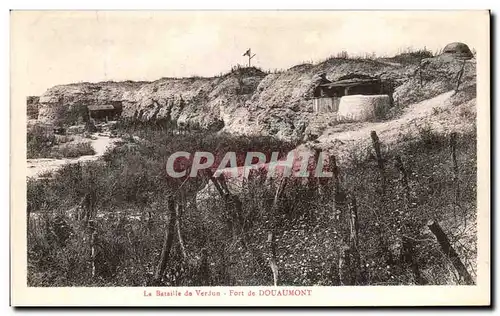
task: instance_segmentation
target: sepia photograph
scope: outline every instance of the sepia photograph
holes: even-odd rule
[[[412,289],[436,293],[434,304],[453,302],[452,291],[476,291],[456,297],[456,303],[489,302],[489,58],[489,11],[11,11],[11,86],[12,140],[12,167],[11,243],[15,267],[13,285],[20,304],[40,303],[45,291],[98,293],[87,302],[99,301],[109,288],[134,291],[121,299],[131,305],[187,303],[184,299],[222,306],[236,304],[259,305],[273,299],[330,305],[328,290],[353,294],[378,289],[399,293]],[[78,294],[51,295],[48,301],[64,304],[64,295],[72,302],[83,302]],[[391,304],[410,304],[412,297]]]

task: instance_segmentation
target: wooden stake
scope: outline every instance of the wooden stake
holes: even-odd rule
[[[457,138],[457,134],[458,133],[454,132],[450,134],[450,143],[451,155],[453,167],[453,178],[455,185],[455,194],[454,213],[455,221],[457,221],[457,213],[456,211],[459,199],[460,192],[459,181],[459,172],[456,152]],[[466,217],[464,213],[465,226],[466,224]]]
[[[464,72],[465,62],[466,62],[464,58],[461,68],[457,74],[457,83],[456,87],[455,92],[458,92],[461,82],[462,77]]]
[[[378,166],[382,182],[382,191],[383,195],[385,195],[386,189],[386,181],[385,170],[384,161],[381,154],[380,143],[379,138],[375,131],[371,131],[371,134],[372,142],[375,152]]]
[[[272,206],[271,215],[271,227],[269,232],[267,241],[269,246],[269,263],[273,276],[273,282],[274,286],[278,286],[278,267],[276,259],[276,242],[275,238],[276,220],[276,215],[278,208],[278,204],[284,189],[286,185],[286,179],[284,176],[281,180],[279,185],[276,191]]]
[[[349,239],[349,248],[346,254],[346,259],[345,261],[350,271],[349,276],[349,285],[359,284],[360,280],[360,266],[359,243],[359,230],[358,217],[356,197],[353,195],[351,193],[348,201],[349,219],[349,226],[350,230]]]
[[[337,165],[335,156],[331,154],[329,163],[329,167],[333,175],[334,185],[334,210],[341,213],[340,214],[339,218],[342,218],[345,213],[344,211],[346,200],[346,194],[342,189],[340,183],[340,176],[339,169]]]
[[[410,190],[409,185],[408,174],[405,167],[404,166],[402,160],[400,156],[396,156],[395,159],[396,163],[395,161],[396,166],[400,172],[401,174],[401,184],[403,188],[404,204],[405,212],[409,212],[409,208]]]
[[[93,278],[96,276],[96,263],[97,253],[96,249],[97,239],[97,230],[96,232],[93,226],[92,228],[90,239],[91,253],[91,274]]]
[[[378,208],[380,212],[384,212],[386,210],[385,206],[386,196],[386,184],[385,165],[384,160],[381,153],[381,146],[379,138],[375,131],[371,131],[370,137],[371,136],[377,162],[377,164],[382,184],[381,182],[380,204]],[[383,236],[383,232],[384,228],[379,224],[377,228],[379,238],[379,242],[381,246],[381,256],[387,255],[387,263],[390,264],[393,262],[392,255],[390,251],[388,246],[387,241]]]
[[[165,236],[161,254],[160,259],[156,268],[154,280],[155,280],[155,284],[159,285],[163,277],[169,258],[171,248],[173,243],[176,218],[175,202],[173,198],[169,196],[167,204],[169,219],[168,226],[165,232]]]
[[[403,215],[399,218],[402,226],[407,230],[406,234],[416,234],[416,229],[414,224],[406,222],[405,218],[411,215],[410,192],[408,171],[406,169],[400,156],[396,156],[396,166],[402,175],[400,180],[403,190],[404,202],[403,200],[404,207],[404,211]],[[415,283],[420,285],[428,283],[421,275],[419,266],[415,256],[415,241],[403,235],[402,240],[402,253],[401,258],[404,263],[410,263],[412,272],[413,272],[414,276]]]
[[[448,238],[437,221],[431,221],[428,226],[432,233],[436,236],[437,240],[440,245],[442,250],[448,257],[459,274],[461,278],[466,285],[474,285],[474,281],[462,262],[459,257],[457,253],[452,246]]]
[[[176,224],[177,236],[182,255],[186,263],[188,258],[181,232],[181,226],[182,210],[183,206],[180,203],[176,205]]]
[[[350,217],[349,220],[350,234],[350,238],[349,239],[351,248],[355,249],[357,251],[359,243],[358,239],[359,231],[358,217],[357,210],[357,206],[356,199],[354,195],[351,195],[348,206],[349,210]]]

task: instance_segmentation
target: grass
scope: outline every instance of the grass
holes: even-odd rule
[[[50,158],[54,158],[58,159],[65,158],[75,158],[87,155],[93,155],[96,153],[90,142],[81,142],[77,143],[69,143],[62,145],[53,148],[50,154]]]
[[[206,185],[206,181],[199,178],[178,181],[165,176],[165,162],[170,153],[179,150],[189,151],[204,150],[221,154],[231,150],[243,153],[254,150],[287,152],[298,144],[281,142],[270,138],[235,137],[208,132],[177,135],[156,126],[133,130],[141,141],[130,138],[104,156],[102,161],[65,166],[50,179],[28,180],[28,210],[35,215],[28,219],[28,285],[33,286],[140,286],[149,285],[159,259],[167,222],[164,218],[170,196],[183,206],[180,225],[184,247],[175,239],[162,286],[229,285],[268,285],[273,282],[268,264],[267,233],[272,226],[276,237],[276,259],[280,272],[280,285],[340,285],[335,277],[339,250],[346,246],[349,237],[344,207],[334,203],[334,183],[326,181],[319,192],[316,181],[306,183],[290,182],[275,214],[271,217],[270,206],[276,187],[262,184],[257,176],[244,184],[240,195],[241,211],[235,218],[234,205],[215,194],[195,204],[192,198],[194,193]],[[353,152],[351,164],[340,168],[340,181],[343,192],[357,199],[360,230],[359,242],[360,274],[356,284],[371,285],[412,284],[416,282],[410,266],[401,258],[399,246],[404,235],[418,240],[413,253],[422,275],[429,284],[443,284],[458,283],[450,272],[450,265],[431,235],[425,229],[426,220],[433,218],[441,222],[456,246],[461,242],[468,246],[458,251],[465,262],[474,272],[475,240],[464,232],[474,227],[476,176],[475,135],[460,135],[457,147],[460,174],[458,181],[453,181],[448,138],[423,125],[417,136],[402,135],[402,148],[388,152],[383,151],[386,168],[386,194],[381,194],[381,180],[376,161]],[[86,196],[91,198],[93,206],[101,215],[95,218],[100,249],[95,259],[97,274],[92,278],[87,227],[68,212]],[[400,173],[394,162],[400,156],[409,173],[410,200],[405,198]],[[460,183],[460,195],[455,194],[456,183]]]
[[[425,47],[420,49],[413,48],[409,47],[411,48],[400,49],[398,53],[392,57],[385,55],[379,55],[374,52],[354,55],[350,54],[346,51],[341,51],[334,54],[326,58],[322,59],[314,64],[321,64],[332,60],[347,61],[375,61],[384,60],[399,63],[404,65],[408,64],[412,64],[419,63],[422,59],[429,58],[435,55]]]
[[[176,124],[166,119],[159,119],[148,122],[121,119],[112,132],[124,140],[119,146],[105,154],[100,161],[66,166],[46,179],[28,180],[28,213],[34,214],[28,219],[28,285],[34,286],[149,286],[159,260],[168,220],[169,199],[182,206],[180,227],[183,244],[174,239],[162,286],[232,285],[271,285],[272,281],[268,261],[269,254],[267,236],[270,229],[274,229],[276,240],[276,260],[280,273],[280,285],[336,285],[347,284],[338,279],[338,260],[349,241],[349,227],[346,217],[347,205],[337,202],[334,184],[326,181],[320,191],[316,182],[299,183],[293,182],[286,187],[281,202],[273,217],[271,205],[277,186],[263,183],[256,177],[245,182],[240,195],[241,209],[236,209],[235,202],[221,197],[216,193],[195,202],[195,193],[207,184],[207,179],[172,179],[165,176],[165,161],[172,152],[201,150],[215,153],[218,162],[226,151],[237,151],[240,166],[247,151],[280,151],[282,155],[297,146],[298,142],[282,142],[270,137],[237,137],[218,132],[220,125],[209,131],[190,125],[188,134],[175,134]],[[357,275],[355,285],[460,284],[453,267],[425,225],[429,219],[440,222],[470,273],[474,276],[476,252],[475,228],[476,200],[476,134],[461,134],[457,146],[459,173],[456,179],[453,170],[448,136],[437,133],[428,125],[421,125],[415,134],[401,135],[400,147],[382,150],[385,172],[382,178],[373,153],[365,159],[365,151],[373,152],[371,148],[349,152],[350,163],[340,168],[341,195],[351,201],[355,196],[359,217],[359,274],[347,269],[345,276]],[[99,215],[95,217],[99,248],[95,259],[96,275],[92,276],[88,226],[76,218],[74,208],[85,203],[86,198]],[[28,156],[51,155],[54,147],[64,140],[36,129],[28,134]],[[412,257],[420,272],[420,281],[416,276],[402,246],[405,238],[414,240]],[[427,52],[407,51],[396,56],[402,64],[426,57]],[[454,96],[458,104],[475,96],[475,87],[466,86]],[[416,100],[427,98],[414,81],[405,95]],[[459,115],[465,119],[475,118],[475,112],[462,106]],[[65,155],[78,155],[90,149],[81,148],[67,149]],[[399,161],[408,172],[408,187],[403,184]],[[390,116],[397,116],[407,102],[403,102]],[[333,58],[354,59],[360,58],[343,54]],[[436,108],[432,113],[439,116],[442,111]],[[371,61],[378,56],[364,56]],[[246,71],[242,67],[233,71]]]
[[[28,130],[27,135],[27,158],[44,158],[49,156],[52,148],[56,143],[56,138],[54,134],[50,132],[45,128],[37,125]]]
[[[54,158],[58,159],[65,158],[76,158],[85,155],[94,155],[95,151],[90,142],[82,142],[74,143],[74,136],[56,135],[51,131],[41,126],[35,126],[27,131],[27,159],[40,158]]]
[[[393,61],[398,62],[402,64],[409,64],[420,63],[421,60],[427,58],[432,58],[434,55],[431,51],[427,50],[425,47],[421,49],[417,49],[409,48],[395,55],[394,57],[390,58]]]

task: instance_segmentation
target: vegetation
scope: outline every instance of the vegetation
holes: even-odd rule
[[[73,142],[74,138],[70,136],[60,135],[56,135],[45,127],[37,125],[27,130],[27,159],[40,158],[54,158],[58,159],[65,158],[76,158],[85,155],[94,155],[95,151],[90,143],[91,142]]]
[[[145,121],[123,118],[113,126],[112,135],[123,140],[98,161],[68,165],[38,179],[28,179],[28,285],[33,286],[127,286],[272,285],[366,285],[449,284],[471,283],[458,273],[453,260],[437,241],[435,233],[429,230],[429,220],[440,225],[467,271],[474,280],[476,268],[476,134],[445,135],[435,132],[430,125],[419,126],[417,134],[401,134],[397,146],[385,147],[383,140],[372,134],[373,146],[350,151],[347,164],[328,166],[337,176],[321,181],[315,179],[266,182],[263,175],[256,173],[236,193],[227,189],[231,181],[212,177],[211,172],[199,173],[199,177],[174,179],[167,177],[165,165],[168,157],[175,151],[207,151],[215,154],[217,166],[226,152],[237,151],[237,164],[242,165],[247,151],[280,152],[281,157],[298,146],[298,142],[284,142],[271,137],[237,137],[220,132],[225,123],[217,121],[209,128],[191,124],[180,126],[169,115]],[[438,72],[441,65],[431,63],[399,87],[399,104],[389,116],[394,117],[406,106],[458,87],[451,79],[456,73],[455,68]],[[28,130],[28,158],[51,157],[74,157],[94,153],[89,143],[74,144],[73,139],[48,133],[41,126]],[[424,49],[404,51],[392,58],[377,57],[374,53],[356,57],[343,52],[330,57],[341,64],[343,60],[393,61],[400,63],[416,63],[432,54]],[[450,100],[458,105],[475,98],[475,71],[469,71],[469,76]],[[239,75],[264,75],[260,68],[236,66],[225,76],[236,75],[240,86],[249,85]],[[459,116],[465,120],[475,120],[473,108],[459,107]],[[434,107],[431,115],[442,116],[449,108]],[[243,89],[233,90],[236,95],[249,93]],[[282,126],[277,124],[267,129],[278,131]]]
[[[87,155],[94,155],[95,151],[90,142],[79,142],[77,143],[69,143],[64,145],[58,146],[52,149],[50,157],[59,159],[64,158],[75,158]]]
[[[432,52],[428,50],[424,47],[423,49],[416,49],[408,48],[408,49],[397,54],[393,57],[391,59],[402,64],[405,64],[418,63],[423,59],[427,58],[431,58],[434,56]]]
[[[425,47],[420,49],[411,48],[407,48],[399,51],[396,55],[390,57],[386,55],[377,55],[375,52],[355,55],[350,54],[346,51],[341,51],[336,53],[325,59],[320,60],[317,64],[320,64],[332,60],[341,60],[346,61],[351,60],[378,61],[382,60],[394,62],[404,64],[418,64],[422,59],[426,58],[430,58],[435,55]]]
[[[52,133],[47,131],[47,129],[41,126],[35,126],[27,131],[27,158],[36,158],[49,157],[51,149],[55,142],[56,136]]]
[[[401,146],[390,151],[382,151],[383,168],[374,153],[367,160],[362,153],[353,150],[349,165],[340,166],[338,181],[317,181],[277,183],[264,184],[258,175],[246,182],[238,196],[213,194],[195,202],[195,193],[211,181],[207,175],[191,179],[174,179],[166,177],[165,164],[169,154],[179,150],[190,152],[203,150],[215,153],[217,158],[229,150],[244,153],[254,150],[287,152],[297,145],[265,137],[251,138],[204,132],[177,134],[161,126],[145,127],[117,125],[119,133],[133,132],[136,137],[126,137],[120,145],[107,153],[101,161],[65,166],[49,180],[28,180],[28,282],[29,286],[128,286],[161,285],[189,286],[212,285],[269,285],[274,283],[269,262],[274,261],[279,270],[279,285],[362,285],[447,284],[461,282],[426,226],[429,219],[440,221],[454,245],[464,244],[456,248],[471,274],[475,271],[475,236],[473,230],[476,211],[476,158],[475,135],[460,135],[453,147],[457,154],[458,173],[454,171],[449,137],[437,134],[428,126],[421,127],[417,135],[401,135]],[[353,207],[357,208],[359,232],[356,249],[352,248],[349,215]],[[159,280],[155,280],[165,248],[169,254]],[[173,237],[170,250],[165,243],[166,236]],[[79,210],[84,210],[88,220],[80,219]],[[91,257],[92,243],[99,250]],[[276,200],[276,190],[281,187],[283,191]],[[339,266],[344,258],[351,262]]]

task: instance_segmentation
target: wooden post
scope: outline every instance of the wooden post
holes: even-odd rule
[[[340,184],[340,178],[339,169],[337,165],[336,158],[333,154],[332,156],[331,154],[329,162],[329,171],[331,171],[333,175],[333,184],[334,186],[333,191],[334,197],[333,201],[334,205],[333,209],[335,212],[335,220],[343,220],[347,217],[345,215],[346,195],[342,190]],[[348,249],[345,244],[342,244],[335,253],[331,270],[330,271],[330,275],[331,281],[333,285],[344,285],[345,281],[344,270],[344,260],[346,249]],[[335,222],[332,222],[332,225],[339,225]],[[345,231],[341,233],[344,235]]]
[[[359,284],[360,280],[360,266],[359,243],[359,229],[357,207],[356,197],[352,194],[350,194],[348,202],[349,220],[349,247],[347,251],[345,261],[347,266],[349,270],[349,285],[354,285]]]
[[[156,268],[155,276],[154,278],[155,284],[159,285],[163,277],[169,258],[171,248],[173,243],[176,218],[175,202],[173,197],[169,197],[168,200],[168,205],[167,205],[169,217],[168,224],[167,228],[165,232],[165,236],[161,254],[160,259]]]
[[[323,190],[322,186],[321,179],[320,177],[315,177],[316,183],[315,183],[318,194],[321,195],[323,194]],[[319,164],[319,159],[321,151],[317,148],[315,150],[314,160],[313,161],[317,164]],[[321,162],[321,165],[323,165],[323,162]]]
[[[401,178],[400,180],[402,188],[403,186],[403,190],[404,204],[405,212],[409,212],[409,208],[410,190],[409,185],[408,174],[400,156],[396,156],[395,158],[395,162],[396,166],[400,172],[401,174]]]
[[[350,218],[349,219],[350,234],[349,239],[349,243],[351,247],[352,248],[353,248],[357,251],[359,244],[358,238],[359,232],[358,216],[356,199],[354,195],[351,195],[349,200],[349,204],[348,205]]]
[[[415,235],[417,230],[413,223],[404,222],[406,217],[409,216],[411,211],[409,179],[408,172],[406,169],[400,156],[396,156],[396,166],[401,174],[400,182],[403,189],[403,195],[404,199],[403,203],[404,207],[404,215],[399,218],[402,226],[406,228],[406,234]],[[410,263],[411,269],[414,275],[415,283],[420,285],[427,283],[422,276],[415,255],[415,243],[413,239],[405,235],[402,238],[401,260],[405,263]]]
[[[268,233],[268,238],[267,240],[269,252],[269,257],[268,261],[273,275],[273,282],[274,286],[278,286],[278,267],[276,257],[276,245],[275,232],[277,224],[277,219],[276,217],[279,205],[279,200],[281,196],[286,185],[286,179],[287,178],[283,177],[280,182],[275,194],[272,206],[271,213],[271,225],[270,229]]]
[[[459,172],[456,152],[457,138],[457,133],[453,131],[450,135],[450,143],[451,155],[453,167],[453,179],[455,186],[455,194],[454,213],[455,221],[457,221],[457,216],[456,211],[459,199],[460,192],[459,181]],[[466,225],[466,217],[464,213],[464,220]]]
[[[238,196],[235,195],[230,192],[224,177],[222,174],[219,178],[214,178],[210,172],[205,172],[205,174],[213,184],[221,196],[224,200],[225,209],[227,217],[227,234],[231,234],[234,242],[236,242],[237,234],[237,230],[239,227],[241,234],[241,243],[244,249],[247,247],[246,238],[243,229],[242,203]],[[230,283],[228,272],[227,260],[222,259],[222,272],[224,280],[224,284]],[[225,257],[225,252],[223,254]]]
[[[206,248],[204,247],[201,252],[200,266],[198,272],[198,277],[202,286],[209,286],[211,285],[210,278],[210,272],[208,258],[208,253]]]
[[[472,277],[469,273],[460,259],[457,253],[452,246],[448,238],[442,229],[437,221],[432,221],[428,223],[428,227],[435,236],[437,240],[440,245],[442,250],[448,257],[459,274],[461,278],[466,285],[474,285],[474,281]]]
[[[335,210],[339,211],[340,210],[341,211],[345,204],[346,200],[346,195],[343,191],[340,184],[340,176],[339,169],[336,162],[336,158],[333,154],[332,156],[331,154],[329,164],[329,169],[332,173],[333,175],[334,187],[334,206]]]
[[[339,169],[337,165],[336,158],[333,154],[332,156],[331,154],[329,164],[329,169],[332,173],[333,174],[334,186],[335,196],[337,196],[340,191],[340,182]]]
[[[97,231],[94,229],[96,228],[92,226],[91,232],[90,235],[91,258],[91,274],[93,279],[96,275],[96,264],[97,252],[96,248],[97,240]]]
[[[345,243],[341,243],[341,244],[338,249],[337,267],[333,271],[337,273],[337,275],[333,274],[333,279],[334,283],[337,279],[339,285],[346,285],[346,280],[348,286],[350,283],[349,279],[346,279],[345,270],[345,261],[347,253],[349,248]]]
[[[177,238],[179,242],[180,249],[184,260],[188,263],[188,258],[184,243],[181,232],[181,223],[183,204],[182,206],[179,202],[176,206],[176,224]]]
[[[455,92],[458,92],[461,82],[462,77],[464,72],[464,69],[466,61],[464,58],[461,68],[457,74],[457,83],[456,87]]]
[[[251,59],[257,54],[253,54],[252,56],[249,55],[248,67],[251,67]]]
[[[244,56],[248,56],[248,67],[251,67],[251,59],[257,54],[253,54],[252,56],[251,48],[250,48],[242,55]]]
[[[381,153],[380,142],[379,138],[375,131],[371,131],[370,135],[372,140],[372,144],[374,148],[375,153],[375,157],[377,161],[377,168],[378,168],[381,180],[380,204],[377,208],[381,211],[385,211],[386,191],[386,186],[385,163]],[[377,228],[379,238],[379,242],[381,246],[381,256],[387,255],[387,264],[392,264],[393,260],[392,255],[389,249],[387,241],[383,236],[383,232],[384,228],[379,224]]]
[[[422,69],[420,66],[418,72],[419,72],[420,86],[421,88],[423,84]]]
[[[385,197],[386,187],[386,183],[385,170],[384,161],[381,154],[380,143],[379,137],[378,136],[375,131],[371,131],[371,134],[372,142],[375,152],[378,166],[382,182],[382,193]]]
[[[221,196],[224,200],[226,212],[228,216],[228,225],[232,233],[234,240],[237,234],[237,230],[240,230],[243,236],[244,236],[243,232],[243,218],[242,203],[238,196],[230,192],[224,177],[223,175],[216,179],[212,175],[208,175],[210,179],[214,185]],[[244,237],[242,238],[243,247],[246,247],[246,242]]]

